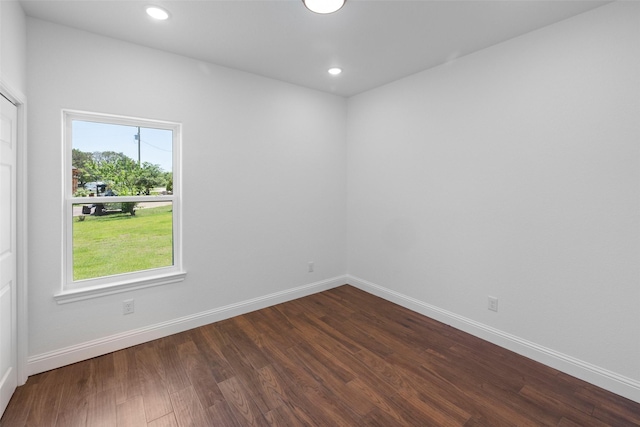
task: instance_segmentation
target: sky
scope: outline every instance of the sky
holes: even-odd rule
[[[72,124],[72,143],[74,148],[84,152],[109,151],[120,152],[138,162],[138,142],[136,138],[139,129],[134,126],[129,126],[74,120]],[[140,127],[140,161],[159,165],[163,171],[172,171],[172,130],[158,129]]]

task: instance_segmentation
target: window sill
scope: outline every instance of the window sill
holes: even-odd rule
[[[140,279],[116,282],[106,285],[63,291],[55,295],[54,298],[58,304],[64,304],[101,297],[114,294],[140,289],[164,285],[183,281],[186,276],[187,272],[178,272],[148,277]]]

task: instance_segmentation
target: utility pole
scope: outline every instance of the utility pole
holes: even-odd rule
[[[137,129],[138,131],[136,136],[135,134],[135,139],[137,140],[138,144],[138,165],[140,168],[141,162],[141,143],[140,128],[138,125]]]

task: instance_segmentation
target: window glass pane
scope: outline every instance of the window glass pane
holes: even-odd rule
[[[171,266],[173,265],[173,223],[172,202],[139,202],[123,203],[111,202],[111,198],[110,203],[100,204],[73,204],[73,229],[73,281],[82,280]],[[131,207],[135,215],[130,214]],[[100,214],[95,214],[99,208]]]
[[[172,156],[173,130],[76,120],[72,120],[71,125],[72,157],[72,183],[71,194],[77,196],[93,195],[97,196],[110,195],[130,196],[140,195],[166,194],[172,192]]]

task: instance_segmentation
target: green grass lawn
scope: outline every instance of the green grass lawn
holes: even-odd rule
[[[120,213],[103,216],[86,216],[82,222],[76,217],[73,221],[73,271],[74,281],[169,266],[173,265],[172,224],[172,205],[153,208],[138,209],[135,216]]]

